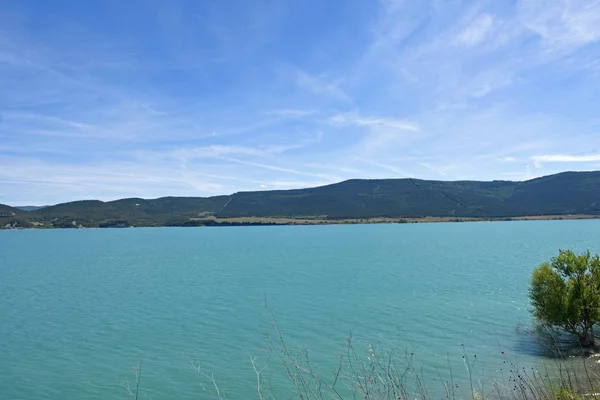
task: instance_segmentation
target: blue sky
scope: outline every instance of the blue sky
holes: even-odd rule
[[[508,0],[504,1],[406,0],[224,0],[182,1],[150,0],[57,1],[3,0],[0,12],[0,204],[45,204],[92,198],[108,200],[126,197],[203,196],[246,190],[286,189],[327,184],[350,178],[497,179],[522,180],[565,170],[600,170],[600,0]]]

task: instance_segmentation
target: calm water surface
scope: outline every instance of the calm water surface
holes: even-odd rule
[[[263,305],[265,295],[288,342],[295,349],[308,348],[315,366],[329,375],[350,331],[362,352],[370,341],[409,347],[425,375],[431,392],[438,390],[438,368],[445,370],[450,359],[456,380],[466,388],[462,343],[469,355],[477,354],[479,374],[492,375],[502,366],[501,350],[525,365],[540,363],[539,348],[521,328],[531,324],[528,308],[527,287],[532,268],[556,254],[559,248],[600,251],[600,221],[534,221],[520,222],[276,227],[186,228],[25,231],[0,231],[0,399],[127,399],[123,384],[138,361],[143,360],[142,392],[155,400],[213,398],[203,391],[200,378],[189,366],[188,357],[201,364],[205,371],[212,374],[230,399],[252,399],[256,380],[248,357],[266,358],[265,332],[273,333]],[[288,390],[275,358],[270,365],[274,388]]]

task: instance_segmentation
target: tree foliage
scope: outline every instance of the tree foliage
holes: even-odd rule
[[[569,250],[560,250],[558,256],[553,258],[550,263],[542,263],[533,273],[529,295],[533,306],[532,312],[538,320],[545,325],[562,329],[576,336],[582,345],[587,346],[594,345],[595,340],[593,326],[600,321],[600,256],[592,254],[588,251],[579,255]]]

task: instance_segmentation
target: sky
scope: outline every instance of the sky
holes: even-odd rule
[[[354,178],[411,178],[446,180],[523,180],[568,170],[600,170],[600,0],[326,0],[116,0],[80,1],[0,0],[0,203],[15,205],[41,205],[84,199],[110,200],[127,197],[206,196],[244,191],[312,187]]]

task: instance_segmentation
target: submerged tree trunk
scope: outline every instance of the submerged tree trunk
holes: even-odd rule
[[[579,340],[579,344],[583,347],[593,347],[595,344],[595,337],[593,329],[593,327],[589,327],[585,326],[582,332],[578,332],[577,335]]]

